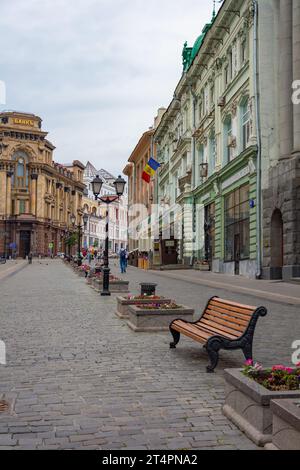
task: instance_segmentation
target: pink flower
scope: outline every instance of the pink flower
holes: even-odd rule
[[[292,374],[294,371],[294,369],[288,367],[284,369],[286,370],[285,371],[290,374]]]
[[[256,362],[254,366],[254,367],[257,371],[261,371],[263,369],[262,365],[257,362]]]
[[[296,364],[296,367],[300,367],[300,362]]]
[[[253,366],[253,360],[252,359],[248,359],[245,363],[246,366]]]
[[[286,369],[285,366],[281,365],[274,365],[272,368],[273,371],[281,370],[285,370]]]

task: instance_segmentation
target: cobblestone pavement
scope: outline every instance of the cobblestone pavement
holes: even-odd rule
[[[4,280],[4,279],[13,275],[17,272],[21,270],[27,265],[28,261],[18,260],[7,260],[5,264],[0,264],[0,281]]]
[[[152,334],[131,332],[123,321],[115,317],[115,297],[102,298],[60,261],[36,262],[0,284],[1,305],[0,318],[0,338],[5,341],[7,348],[7,366],[0,366],[0,398],[10,402],[10,412],[0,413],[0,449],[215,449],[256,449],[254,445],[221,414],[221,407],[224,397],[223,368],[240,366],[242,359],[240,352],[222,352],[222,358],[215,374],[205,374],[207,357],[198,344],[184,338],[176,351],[168,348],[170,337],[167,333]],[[258,359],[267,363],[282,361],[290,362],[290,347],[297,331],[299,336],[299,307],[278,305],[267,301],[269,316],[260,320],[257,331],[255,352]],[[209,296],[216,294],[228,296],[228,292],[161,277],[131,268],[125,276],[131,280],[133,291],[137,291],[139,282],[146,280],[159,282],[159,293],[172,296],[178,301],[201,310]],[[233,293],[230,298],[253,303],[253,298]]]

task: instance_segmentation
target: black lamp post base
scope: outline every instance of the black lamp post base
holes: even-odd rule
[[[109,281],[110,269],[109,267],[105,267],[101,270],[103,270],[103,289],[101,293],[101,296],[110,296],[111,294],[109,290]]]

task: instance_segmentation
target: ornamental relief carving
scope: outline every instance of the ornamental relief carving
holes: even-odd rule
[[[236,99],[231,105],[231,114],[233,118],[236,117],[237,113],[238,103]]]

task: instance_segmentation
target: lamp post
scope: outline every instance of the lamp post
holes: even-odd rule
[[[109,262],[109,204],[118,200],[123,194],[126,183],[124,179],[120,176],[115,180],[113,184],[115,187],[116,195],[100,196],[101,191],[103,183],[102,179],[97,175],[92,182],[92,188],[95,199],[100,201],[106,204],[106,224],[105,249],[104,256],[103,279],[103,289],[101,293],[102,296],[110,296],[109,285],[109,277],[110,273]]]
[[[81,258],[81,241],[82,229],[84,229],[86,227],[88,219],[88,215],[86,213],[83,215],[83,219],[84,225],[81,225],[80,223],[76,226],[78,233],[78,258],[77,262],[78,266],[81,266],[82,263]],[[75,227],[76,221],[76,217],[73,213],[70,218],[73,226],[74,229]]]

